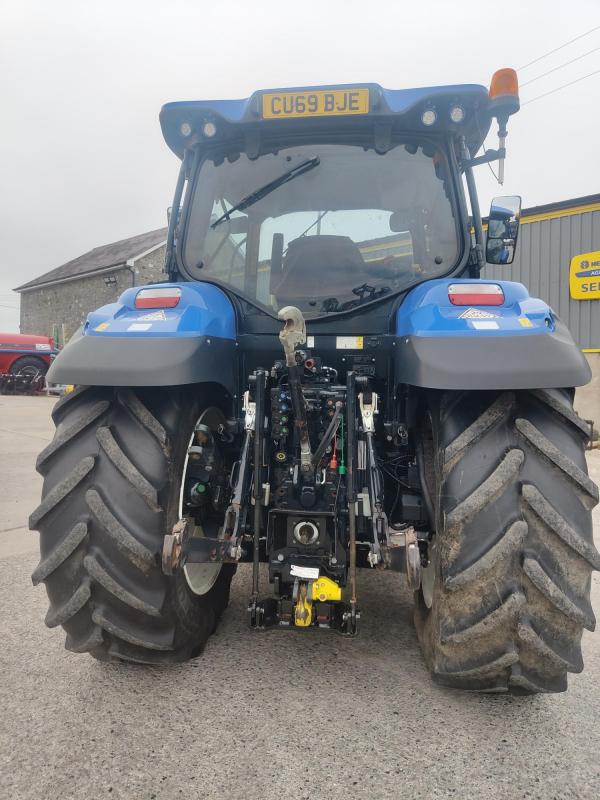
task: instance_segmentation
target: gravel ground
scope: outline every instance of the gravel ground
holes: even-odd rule
[[[39,482],[32,471],[35,455],[52,436],[48,416],[52,401],[45,398],[0,398],[0,587],[0,710],[0,798],[118,798],[124,800],[190,798],[332,800],[339,798],[520,798],[599,798],[600,786],[600,635],[584,633],[585,672],[570,677],[570,690],[563,695],[516,698],[459,693],[434,686],[426,673],[411,621],[411,599],[401,580],[393,574],[360,573],[362,632],[355,641],[323,633],[250,632],[244,620],[250,573],[243,567],[234,580],[231,604],[218,631],[198,660],[170,668],[107,665],[64,651],[62,632],[42,625],[47,606],[44,587],[32,588],[29,575],[37,562],[37,535],[18,527],[38,501]],[[590,454],[590,471],[597,482],[600,478],[600,451]],[[592,603],[600,611],[600,574],[593,574]],[[596,508],[596,530],[600,532],[600,516]]]

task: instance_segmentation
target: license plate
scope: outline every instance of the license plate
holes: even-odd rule
[[[272,119],[291,118],[311,116],[334,116],[364,114],[369,113],[369,88],[359,88],[357,89],[329,90],[271,93],[262,96],[262,115],[264,119]]]

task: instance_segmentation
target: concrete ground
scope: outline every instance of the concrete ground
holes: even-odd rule
[[[341,798],[462,798],[541,798],[599,798],[600,789],[600,635],[584,633],[585,672],[571,676],[567,694],[518,698],[459,693],[433,686],[425,670],[411,622],[411,599],[396,575],[361,574],[362,632],[355,641],[321,633],[253,633],[246,627],[245,606],[249,591],[249,572],[241,569],[234,582],[231,604],[218,631],[200,658],[175,668],[150,668],[102,664],[64,651],[62,630],[49,630],[42,624],[47,604],[43,587],[33,588],[29,576],[37,562],[37,536],[24,527],[27,516],[39,501],[40,481],[34,471],[35,455],[51,437],[50,399],[0,397],[0,798],[19,800],[30,798],[165,800],[175,798],[334,800]],[[600,574],[593,574],[592,603],[600,612]],[[590,471],[600,481],[600,450],[590,454]],[[600,513],[596,507],[596,531],[600,533]]]

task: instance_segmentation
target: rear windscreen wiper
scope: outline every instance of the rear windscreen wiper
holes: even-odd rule
[[[256,190],[245,197],[238,203],[221,215],[216,221],[211,224],[211,229],[215,228],[224,221],[229,219],[230,215],[236,211],[242,211],[262,199],[270,193],[286,183],[320,165],[320,157],[314,157],[303,162],[288,171],[272,181]]]
[[[364,284],[351,290],[359,299],[347,301],[341,304],[336,298],[328,298],[323,301],[321,308],[321,313],[337,313],[342,312],[387,295],[391,292],[391,288],[387,286],[377,288]]]

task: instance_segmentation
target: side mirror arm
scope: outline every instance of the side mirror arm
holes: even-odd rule
[[[463,171],[468,167],[472,168],[481,164],[502,160],[506,157],[506,149],[503,147],[498,149],[488,149],[484,155],[465,161],[461,161],[461,168]]]

